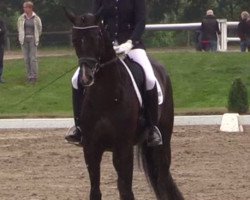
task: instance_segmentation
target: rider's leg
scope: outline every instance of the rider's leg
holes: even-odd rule
[[[80,128],[80,118],[82,110],[82,106],[81,105],[83,101],[84,95],[84,88],[80,86],[78,86],[78,81],[79,69],[78,69],[72,78],[72,98],[73,110],[74,120],[75,126],[68,130],[70,131],[66,134],[65,138],[68,142],[75,143],[81,143],[82,135]]]
[[[146,50],[140,49],[134,49],[129,52],[128,56],[133,60],[138,63],[142,66],[146,77],[146,88],[145,101],[146,117],[150,127],[149,127],[148,144],[150,146],[161,145],[162,143],[162,137],[160,132],[157,126],[158,122],[158,95],[156,83],[156,80],[152,66],[149,60],[145,51]]]

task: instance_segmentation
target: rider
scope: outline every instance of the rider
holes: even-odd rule
[[[94,0],[94,13],[100,13],[105,28],[109,33],[114,45],[114,49],[117,55],[125,54],[129,56],[129,58],[140,64],[143,68],[146,78],[145,108],[147,121],[149,125],[149,132],[147,140],[149,146],[162,145],[162,135],[157,127],[158,119],[158,95],[156,83],[156,78],[154,74],[152,66],[148,58],[143,44],[141,38],[145,29],[146,7],[145,0]],[[67,141],[76,143],[81,141],[81,131],[79,127],[80,123],[79,117],[81,108],[79,103],[82,98],[83,91],[78,85],[78,70],[72,78],[73,88],[73,106],[75,123],[75,127],[71,129],[65,138]]]

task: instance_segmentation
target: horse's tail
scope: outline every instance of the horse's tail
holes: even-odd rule
[[[182,200],[184,199],[182,195],[174,181],[170,172],[171,154],[171,150],[170,143],[173,127],[173,121],[174,117],[173,104],[172,89],[171,82],[168,76],[167,76],[164,82],[165,88],[166,88],[165,93],[165,100],[162,106],[161,115],[162,116],[160,120],[159,127],[161,131],[163,139],[163,145],[154,147],[148,147],[145,142],[139,146],[139,156],[141,160],[145,174],[152,187],[153,188],[157,198],[157,200]]]
[[[152,148],[148,147],[145,145],[143,145],[140,155],[142,159],[143,168],[146,176],[152,187],[158,200],[182,200],[184,199],[181,193],[175,183],[170,172],[169,167],[169,161],[163,151],[160,150],[160,147],[156,147]]]

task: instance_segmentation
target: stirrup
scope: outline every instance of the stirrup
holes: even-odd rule
[[[80,127],[74,126],[73,126],[70,128],[69,129],[65,135],[65,141],[71,144],[73,144],[77,146],[84,146],[82,145],[83,143],[83,138],[81,134],[81,130]]]
[[[162,136],[160,131],[157,126],[153,126],[150,131],[148,137],[147,141],[147,145],[150,147],[156,146],[163,145]]]

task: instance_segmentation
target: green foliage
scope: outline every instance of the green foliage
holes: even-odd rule
[[[162,47],[173,46],[174,44],[174,33],[172,32],[162,31],[158,31],[156,32],[147,32],[144,36],[144,40],[147,47]]]
[[[247,112],[249,108],[248,97],[248,95],[247,90],[245,86],[240,78],[238,78],[234,80],[232,85],[230,89],[228,100],[228,111],[230,112],[234,112],[242,114]]]
[[[84,1],[73,0],[67,1],[69,0],[33,0],[34,4],[34,9],[37,14],[41,17],[43,24],[43,31],[53,31],[68,30],[70,26],[68,21],[65,16],[63,11],[62,6],[64,6],[68,9],[73,10],[78,14],[82,14],[83,13],[91,10],[92,1],[88,0]],[[24,0],[0,0],[0,18],[3,18],[7,25],[7,27],[10,32],[16,32],[16,24],[18,16],[23,12],[22,7]]]
[[[192,34],[191,36],[190,32],[184,31],[159,31],[155,32],[149,31],[144,34],[143,40],[147,48],[153,48],[170,47],[183,46],[187,46],[187,44],[191,44],[193,41],[194,40]],[[189,40],[191,41],[188,41],[188,36],[190,37]]]
[[[234,20],[238,20],[240,14],[242,10],[248,10],[250,7],[250,0],[241,0],[237,1],[233,0],[146,0],[147,10],[147,23],[162,23],[185,22],[196,22],[201,21],[202,17],[204,16],[207,9],[213,9],[217,18],[227,18],[229,21]],[[85,12],[91,12],[92,2],[94,1],[88,0],[81,1],[77,0],[33,0],[35,7],[35,11],[42,19],[44,27],[44,31],[52,31],[69,30],[70,25],[63,12],[62,5],[78,14],[82,14]],[[4,19],[10,32],[16,32],[16,22],[17,18],[22,12],[22,5],[25,0],[0,0],[0,17]]]
[[[205,13],[207,9],[214,9],[214,5],[213,0],[191,0],[187,1],[189,2],[185,7],[183,12],[182,21],[186,22],[195,21],[200,21],[205,14]]]
[[[173,8],[175,4],[175,1],[171,0],[150,0],[146,1],[148,13],[148,21],[151,23],[159,22],[163,20],[166,16],[167,14],[169,19],[170,18],[171,18],[172,13],[171,13]]]

